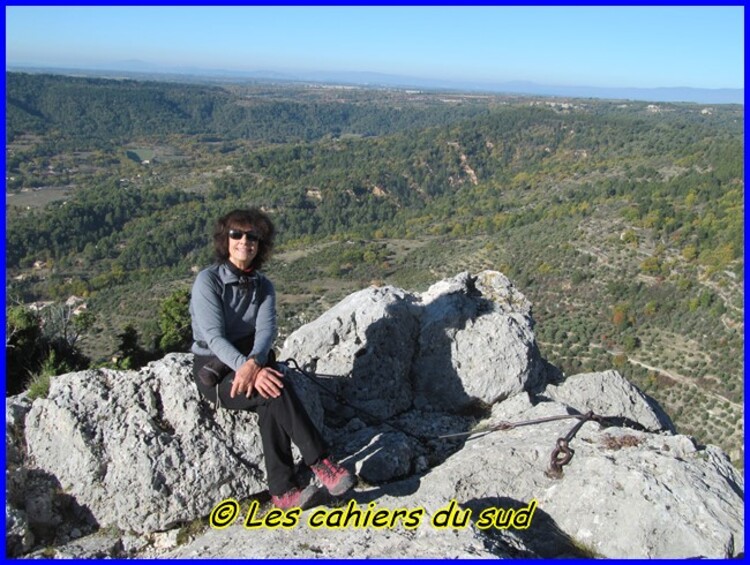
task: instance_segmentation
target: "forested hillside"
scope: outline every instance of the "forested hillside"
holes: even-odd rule
[[[7,74],[7,285],[17,337],[35,325],[26,305],[46,300],[59,305],[73,295],[85,299],[88,316],[67,341],[88,358],[67,363],[138,363],[164,351],[196,271],[211,261],[208,240],[212,220],[232,207],[253,204],[269,209],[280,230],[280,249],[268,269],[281,295],[280,317],[284,335],[362,285],[392,283],[417,290],[461,270],[500,269],[534,302],[541,353],[567,373],[616,368],[663,403],[681,430],[725,447],[738,460],[742,438],[743,334],[743,108],[612,101],[534,99],[442,93],[266,85],[219,87]],[[16,379],[54,370],[64,352],[42,367],[19,367]]]
[[[267,96],[264,89],[252,89],[252,96],[236,86],[234,94],[224,88],[179,84],[138,82],[130,80],[115,81],[102,79],[6,73],[6,132],[9,143],[28,133],[50,136],[55,145],[49,148],[54,153],[62,148],[81,149],[100,149],[141,136],[180,134],[202,135],[204,139],[243,139],[274,143],[315,140],[328,134],[382,135],[410,128],[418,128],[444,123],[487,111],[479,106],[454,108],[449,106],[427,108],[418,106],[402,107],[382,104],[378,99],[339,99],[332,103],[321,100],[306,100],[302,97]]]

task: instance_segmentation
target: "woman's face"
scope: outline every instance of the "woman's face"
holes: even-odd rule
[[[258,252],[259,244],[257,233],[252,226],[245,225],[243,226],[234,226],[229,230],[228,241],[229,261],[239,268],[244,269],[248,269]],[[239,237],[239,239],[234,238]]]

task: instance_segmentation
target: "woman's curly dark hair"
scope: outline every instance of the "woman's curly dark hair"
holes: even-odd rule
[[[240,229],[250,225],[260,238],[258,252],[250,266],[254,269],[260,269],[265,262],[269,259],[274,245],[275,228],[269,216],[258,208],[253,207],[248,209],[236,209],[218,219],[214,228],[213,239],[215,254],[217,261],[222,262],[226,261],[229,256],[228,234],[230,229]]]

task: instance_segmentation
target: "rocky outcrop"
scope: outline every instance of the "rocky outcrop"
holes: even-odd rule
[[[5,415],[6,423],[5,432],[6,454],[6,546],[9,555],[18,555],[29,551],[33,546],[35,539],[29,523],[27,511],[27,498],[24,491],[29,479],[29,470],[24,466],[23,445],[23,429],[25,417],[32,403],[22,394],[7,400]]]
[[[633,426],[639,426],[648,431],[675,431],[674,425],[669,417],[659,405],[626,380],[617,371],[612,370],[604,372],[581,374],[570,377],[559,385],[549,384],[542,394],[551,399],[571,407],[582,413],[591,411],[604,416],[611,415],[623,423]]]
[[[138,371],[91,370],[59,376],[52,380],[48,398],[34,402],[26,418],[25,436],[30,462],[58,478],[62,488],[89,509],[99,526],[113,525],[127,531],[144,532],[161,530],[208,513],[218,499],[238,493],[250,494],[265,490],[265,474],[255,415],[251,413],[231,413],[202,401],[191,378],[192,356],[173,354]],[[309,406],[315,420],[321,421],[320,407],[315,414],[314,403]]]
[[[531,304],[501,273],[483,272],[475,278],[465,272],[451,280],[438,282],[420,297],[419,303],[422,307],[421,325],[419,337],[419,354],[415,362],[415,388],[424,403],[446,410],[459,410],[476,401],[489,405],[542,384],[542,363],[536,346],[531,315]]]
[[[743,481],[731,466],[726,455],[715,447],[699,448],[686,435],[654,434],[621,427],[603,427],[593,422],[585,423],[571,444],[575,455],[558,480],[545,474],[556,438],[565,435],[573,423],[550,422],[487,435],[466,444],[463,449],[423,479],[419,490],[436,504],[451,498],[457,499],[477,517],[487,507],[514,508],[525,506],[532,500],[537,500],[536,521],[530,529],[484,530],[486,534],[515,546],[524,546],[535,555],[546,557],[574,554],[582,549],[592,555],[623,558],[720,556],[728,557],[744,550],[742,501]],[[492,421],[521,421],[568,413],[571,407],[555,402],[534,403],[520,395],[505,410],[501,403],[493,411]]]
[[[351,557],[398,557],[404,555],[430,557],[596,557],[641,558],[731,557],[744,553],[743,480],[719,448],[697,446],[691,438],[666,432],[658,434],[617,426],[603,427],[593,421],[583,425],[572,444],[574,457],[559,479],[546,474],[556,439],[570,430],[571,422],[555,421],[477,436],[441,464],[424,473],[355,494],[354,498],[360,510],[375,502],[380,509],[426,509],[422,521],[416,530],[350,528],[315,530],[308,525],[317,509],[305,511],[296,527],[292,543],[279,544],[281,531],[246,531],[239,523],[219,533],[212,531],[167,554],[173,557]],[[489,422],[520,422],[569,414],[572,408],[555,401],[533,402],[530,395],[523,393],[493,407]],[[535,507],[529,528],[506,527],[502,513],[531,507]],[[438,527],[432,521],[453,502],[456,513],[466,512],[466,523],[456,521],[454,526]]]
[[[478,402],[490,405],[519,392],[543,384],[542,364],[535,342],[530,302],[501,273],[483,272],[475,278],[466,273],[435,284],[423,294],[411,294],[393,287],[369,288],[349,296],[318,319],[294,332],[285,342],[280,357],[306,360],[317,373],[350,375],[338,383],[340,392],[380,418],[388,418],[416,406],[458,412]]]
[[[402,290],[391,287],[376,288],[372,287],[350,295],[315,321],[294,332],[287,340],[280,355],[280,359],[295,358],[317,373],[346,376],[330,383],[337,393],[345,396],[379,418],[387,418],[407,410],[414,400],[409,376],[412,360],[416,352],[414,336],[418,331],[419,323],[413,303],[414,297]]]
[[[560,480],[547,477],[544,472],[554,438],[560,433],[559,425],[548,424],[537,428],[520,428],[502,435],[488,435],[468,443],[462,450],[426,475],[409,478],[376,490],[361,492],[354,496],[359,508],[367,508],[370,501],[387,510],[425,508],[424,518],[416,530],[360,528],[353,527],[320,531],[308,526],[315,510],[306,510],[292,536],[278,531],[247,531],[239,523],[221,532],[210,532],[167,554],[172,557],[399,557],[406,556],[439,557],[601,557],[638,558],[731,557],[744,551],[741,483],[725,455],[713,447],[699,449],[686,436],[658,436],[637,431],[599,430],[596,424],[585,424],[577,440],[575,458]],[[465,523],[456,522],[455,527],[437,528],[430,520],[456,500],[456,512],[469,512]],[[504,512],[528,508],[533,502],[535,509],[528,529],[503,527]],[[557,413],[564,407],[556,404],[532,409],[527,416]]]
[[[696,445],[689,437],[678,435],[659,405],[613,371],[550,379],[535,344],[530,304],[501,273],[483,272],[474,277],[465,272],[416,295],[394,287],[369,288],[349,296],[317,320],[289,336],[279,359],[295,358],[315,375],[286,371],[337,456],[363,479],[350,502],[304,511],[294,528],[243,528],[247,507],[231,527],[208,531],[178,548],[155,550],[156,543],[176,544],[177,535],[153,533],[208,515],[221,499],[246,500],[265,491],[264,469],[254,415],[218,410],[199,398],[191,378],[191,354],[172,354],[137,371],[84,371],[54,378],[47,400],[6,402],[6,476],[11,477],[6,517],[16,554],[27,550],[31,542],[24,534],[24,485],[29,473],[45,473],[100,527],[110,526],[151,536],[100,537],[102,543],[73,541],[59,550],[65,556],[154,555],[180,557],[530,557],[581,556],[630,557],[730,557],[744,552],[744,482],[720,450]],[[384,510],[423,511],[418,524],[380,528],[353,525],[332,529],[311,527],[311,516],[335,509],[366,512]],[[574,457],[558,476],[547,473],[555,443],[590,409],[608,420],[584,423],[570,444]],[[457,523],[432,522],[452,505]],[[480,433],[495,424],[497,431]]]

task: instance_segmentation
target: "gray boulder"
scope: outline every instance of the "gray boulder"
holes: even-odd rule
[[[282,360],[291,358],[317,373],[339,375],[340,379],[327,379],[325,384],[378,418],[387,418],[407,410],[413,401],[409,373],[416,346],[414,337],[418,331],[419,324],[416,312],[412,305],[414,298],[403,290],[389,286],[379,288],[372,287],[350,295],[316,320],[302,327],[290,335],[284,343],[280,356]]]
[[[25,419],[32,406],[32,401],[23,393],[6,399],[6,550],[8,556],[18,556],[26,553],[36,545],[51,545],[69,539],[72,532],[92,532],[91,515],[78,505],[75,499],[66,493],[55,476],[40,469],[29,467],[26,462]]]
[[[157,531],[208,514],[216,503],[228,496],[244,497],[266,490],[265,472],[255,414],[231,412],[222,408],[212,415],[214,408],[200,398],[191,376],[192,355],[172,354],[137,371],[91,370],[53,378],[48,398],[35,401],[26,419],[26,439],[31,464],[55,476],[63,489],[88,509],[100,526],[114,525],[124,530],[139,532]],[[312,417],[321,422],[319,412]]]
[[[615,427],[603,429],[596,423],[586,422],[571,443],[575,455],[557,480],[546,475],[550,458],[557,438],[565,435],[575,421],[558,421],[486,434],[466,442],[464,448],[422,478],[418,498],[424,505],[433,507],[453,498],[471,510],[475,519],[487,508],[523,508],[536,499],[537,505],[531,526],[527,530],[489,528],[481,531],[500,543],[526,548],[535,555],[545,557],[580,555],[626,558],[732,557],[744,553],[744,480],[720,450],[712,446],[699,449],[689,437],[677,435],[659,435]],[[568,414],[566,407],[555,402],[543,402],[533,406],[525,394],[510,400],[506,411],[498,404],[490,421],[519,421]]]
[[[568,377],[559,385],[549,384],[542,394],[560,403],[568,405],[581,413],[592,411],[603,416],[615,416],[640,426],[649,431],[676,431],[670,418],[658,404],[625,379],[617,371],[611,370],[606,372],[580,374]]]
[[[340,460],[342,464],[351,466],[357,475],[369,483],[374,484],[382,483],[405,477],[411,473],[414,459],[416,455],[414,447],[408,437],[401,433],[392,431],[379,432],[372,428],[366,428],[354,434],[344,447],[339,451],[352,454]]]
[[[383,420],[412,408],[413,401],[418,407],[430,406],[442,410],[460,411],[478,402],[490,405],[514,394],[544,384],[542,364],[534,338],[530,302],[500,273],[485,270],[476,277],[464,273],[437,283],[419,296],[394,287],[370,288],[350,295],[316,320],[300,328],[288,337],[281,352],[281,359],[293,358],[319,373],[342,376],[327,383],[354,403]]]
[[[24,394],[6,399],[5,421],[6,465],[5,478],[6,549],[8,556],[18,556],[30,550],[34,543],[34,537],[26,510],[25,488],[28,481],[28,470],[24,465],[24,459],[23,424],[27,413],[31,407],[31,401]]]
[[[539,386],[544,378],[541,361],[535,341],[530,303],[501,273],[486,270],[474,278],[467,272],[437,283],[421,295],[419,303],[422,311],[418,353],[413,370],[415,386],[420,399],[433,406],[455,411],[477,402],[491,405],[517,393]]]
[[[121,535],[114,531],[105,529],[88,536],[66,542],[53,548],[47,547],[43,549],[38,549],[27,556],[33,559],[102,559],[127,557],[128,553],[124,549]]]
[[[9,557],[15,557],[23,554],[29,551],[34,545],[34,537],[29,525],[26,514],[21,510],[6,502],[5,510],[6,516],[6,552]]]
[[[603,428],[593,422],[585,423],[571,443],[575,455],[558,479],[545,474],[556,439],[566,433],[574,421],[558,421],[480,435],[467,440],[461,450],[427,473],[355,493],[353,499],[360,509],[425,509],[424,517],[415,529],[358,527],[353,525],[335,529],[313,529],[308,521],[315,512],[345,508],[341,505],[306,510],[293,530],[255,529],[250,537],[239,521],[221,531],[208,531],[189,543],[164,554],[170,557],[334,558],[457,557],[585,557],[636,558],[735,557],[744,553],[744,482],[722,451],[711,446],[700,448],[687,436],[651,433],[615,427]],[[552,401],[533,403],[525,393],[496,405],[489,422],[527,420],[569,414],[568,407]],[[461,520],[445,525],[431,521],[452,507]],[[507,522],[510,511],[519,515],[525,510],[530,518],[524,523]]]

